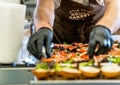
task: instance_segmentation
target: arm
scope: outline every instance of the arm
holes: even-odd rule
[[[96,22],[96,26],[95,26],[90,34],[89,41],[89,45],[87,54],[91,57],[89,58],[93,58],[93,55],[105,54],[109,52],[110,51],[112,47],[114,42],[112,38],[112,34],[116,32],[119,29],[120,25],[120,4],[119,6],[120,0],[104,0],[105,2],[106,7],[105,12],[103,16],[98,22],[97,24]],[[96,49],[97,46],[97,51]]]
[[[120,1],[120,0],[105,0],[106,9],[104,14],[102,18],[100,19],[102,20],[98,20],[100,21],[96,24],[99,25],[103,25],[109,28],[112,34],[114,33],[119,29],[120,25],[120,3],[119,5]]]
[[[30,36],[27,46],[28,51],[35,57],[40,60],[41,60],[42,57],[46,57],[47,58],[51,57],[51,54],[52,50],[51,45],[53,37],[53,33],[52,28],[54,20],[54,0],[37,0],[37,3],[34,14],[34,23],[36,30],[36,32],[32,35]],[[44,51],[43,48],[43,47],[45,48],[45,52],[42,51]]]
[[[55,18],[54,13],[54,0],[37,0],[37,3],[34,14],[34,23],[36,28],[36,32],[39,28],[43,27],[47,27],[51,29],[52,29],[52,28],[54,21],[54,16]]]

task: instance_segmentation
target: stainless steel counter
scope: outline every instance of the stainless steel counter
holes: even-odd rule
[[[120,85],[120,80],[58,80],[52,81],[48,80],[50,81],[30,81],[30,85]]]
[[[0,66],[0,85],[29,85],[30,81],[31,79],[32,81],[33,75],[31,74],[31,70],[35,68],[33,67],[3,67],[1,68]]]

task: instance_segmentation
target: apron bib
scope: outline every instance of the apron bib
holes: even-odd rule
[[[87,43],[89,39],[89,35],[92,29],[96,23],[102,16],[103,15],[105,10],[105,6],[101,6],[96,0],[89,0],[89,3],[87,4],[83,4],[76,2],[74,1],[76,0],[61,0],[61,3],[59,8],[55,9],[55,19],[53,28],[54,30],[54,38],[53,42],[56,43],[64,43],[62,42],[71,43],[76,42]]]

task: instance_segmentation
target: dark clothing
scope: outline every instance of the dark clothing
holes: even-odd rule
[[[55,19],[53,28],[54,30],[54,40],[52,40],[56,43],[64,43],[62,42],[71,43],[76,42],[87,43],[89,39],[89,35],[92,30],[92,29],[96,23],[102,16],[103,15],[105,10],[105,6],[102,6],[97,3],[96,0],[89,0],[89,4],[86,6],[76,2],[74,2],[70,0],[61,0],[61,4],[60,7],[55,10]]]

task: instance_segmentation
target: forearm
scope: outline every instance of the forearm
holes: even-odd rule
[[[51,29],[52,29],[52,28],[54,21],[54,16],[55,18],[54,13],[54,0],[49,0],[49,2],[48,4],[48,0],[37,0],[37,3],[34,14],[34,23],[36,30],[36,31],[42,27],[47,27]]]
[[[110,29],[112,34],[114,33],[119,29],[120,25],[120,4],[119,6],[120,0],[105,0],[110,2],[106,3],[107,7],[106,5],[106,10],[102,18],[98,21],[97,25],[103,25],[109,28]]]

